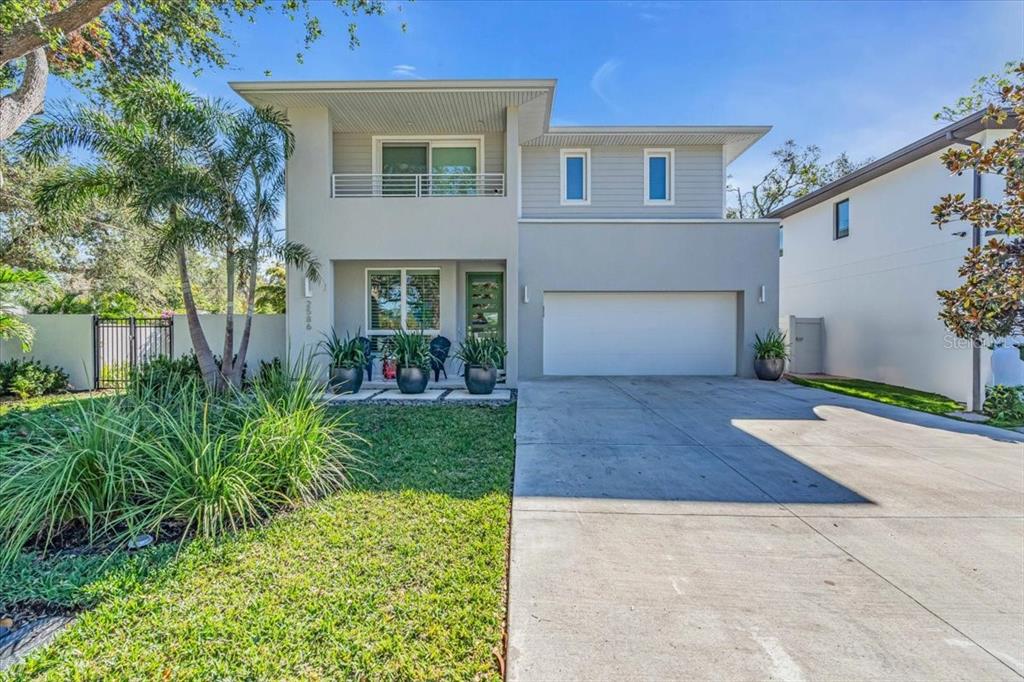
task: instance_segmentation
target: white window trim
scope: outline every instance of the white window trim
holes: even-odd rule
[[[589,148],[581,148],[577,149],[560,149],[560,204],[564,206],[583,205],[590,205],[591,201],[591,160]],[[567,181],[566,174],[566,160],[570,157],[584,157],[584,200],[575,199],[570,200],[566,198]]]
[[[390,329],[375,329],[370,326],[370,282],[369,278],[371,272],[390,271],[398,270],[400,274],[400,324],[403,331],[410,331],[406,325],[407,314],[407,289],[406,285],[407,277],[407,271],[411,270],[420,271],[434,271],[438,273],[439,283],[439,309],[440,307],[441,268],[428,266],[412,267],[393,267],[380,266],[364,268],[364,313],[366,336],[388,336],[396,334],[396,330]],[[423,330],[410,330],[425,335],[437,336],[441,334],[441,329],[427,329]]]
[[[644,150],[643,158],[644,188],[643,202],[645,206],[674,206],[674,182],[675,178],[674,157],[675,150],[671,148],[649,148]],[[663,157],[667,159],[666,175],[667,191],[665,200],[656,200],[650,199],[650,174],[649,159],[653,157]]]
[[[381,167],[382,154],[381,150],[384,143],[395,144],[407,143],[414,144],[426,144],[428,153],[427,158],[428,175],[433,168],[432,151],[434,147],[475,147],[477,152],[476,166],[478,175],[484,173],[485,152],[484,135],[434,135],[432,136],[372,136],[372,173],[379,176],[382,172]]]

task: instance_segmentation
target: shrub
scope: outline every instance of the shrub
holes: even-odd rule
[[[394,361],[398,367],[417,367],[425,370],[431,368],[431,356],[429,350],[429,343],[425,335],[421,333],[411,333],[399,329],[394,335],[388,337],[384,352],[385,357]]]
[[[319,344],[319,353],[328,357],[330,364],[332,368],[343,368],[347,369],[360,368],[365,365],[365,358],[362,340],[357,335],[354,339],[347,334],[344,340],[340,339],[332,327],[330,334],[324,333],[324,338]]]
[[[201,380],[201,373],[198,360],[194,353],[176,358],[156,357],[143,364],[133,372],[129,378],[128,388],[131,393],[138,395],[155,391],[164,391],[171,387],[177,388],[190,382]]]
[[[1018,386],[995,385],[988,389],[983,407],[983,413],[997,421],[1013,423],[1024,422],[1024,387]]]
[[[507,355],[507,347],[503,341],[494,337],[470,335],[460,343],[460,347],[455,356],[467,366],[477,366],[487,368],[500,366]]]
[[[0,395],[7,394],[12,394],[22,399],[67,391],[69,384],[69,376],[63,369],[43,364],[36,360],[23,361],[15,359],[0,363]]]
[[[270,369],[248,390],[214,395],[191,376],[167,372],[164,380],[136,384],[137,390],[103,400],[83,401],[66,417],[55,420],[15,443],[10,453],[0,459],[0,567],[16,556],[27,543],[35,542],[45,551],[65,530],[80,530],[90,544],[100,540],[122,545],[143,531],[157,535],[172,526],[184,533],[210,537],[256,524],[280,508],[324,496],[346,486],[358,439],[345,428],[342,418],[317,401],[323,390],[305,367],[294,377],[282,369]]]
[[[786,341],[786,334],[776,329],[768,329],[764,336],[755,333],[755,341],[753,345],[754,355],[756,359],[784,359],[789,357]]]

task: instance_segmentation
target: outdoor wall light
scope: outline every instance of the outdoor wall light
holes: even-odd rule
[[[759,290],[758,303],[762,304],[766,302],[766,285],[761,285]]]
[[[312,296],[311,285],[310,281],[307,276],[304,280],[304,294],[305,298],[311,298]]]
[[[528,288],[525,284],[522,289],[522,301],[524,304],[529,303],[529,295]]]

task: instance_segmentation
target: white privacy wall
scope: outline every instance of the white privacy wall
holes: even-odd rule
[[[0,341],[0,360],[34,358],[45,364],[60,366],[69,374],[72,387],[76,390],[88,390],[94,386],[93,315],[28,315],[22,318],[36,330],[35,339],[30,353],[23,353],[18,342],[14,340]],[[247,359],[249,372],[257,372],[261,360],[271,362],[276,356],[286,361],[285,340],[285,315],[255,315]],[[201,324],[214,353],[220,356],[223,350],[225,315],[204,314],[200,316]],[[173,327],[173,350],[176,357],[188,354],[192,349],[185,315],[175,315]],[[235,347],[237,351],[245,319],[242,314],[235,317],[236,330]]]
[[[951,176],[941,164],[938,152],[782,220],[785,252],[780,261],[780,315],[824,318],[824,370],[827,374],[862,378],[939,393],[964,402],[971,400],[971,355],[968,344],[951,336],[938,318],[940,304],[936,291],[957,286],[957,269],[970,243],[970,226],[957,222],[940,229],[931,224],[931,209],[941,195],[958,192],[972,193],[971,175]],[[833,205],[844,199],[850,199],[850,237],[833,240]],[[997,176],[983,177],[983,190],[986,195],[998,192]],[[988,351],[982,355],[983,383],[989,377]],[[953,235],[967,229],[967,237]]]

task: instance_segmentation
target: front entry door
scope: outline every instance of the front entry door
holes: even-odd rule
[[[467,333],[478,335],[490,335],[504,340],[504,297],[503,272],[469,272],[467,276],[467,308],[466,313]]]

